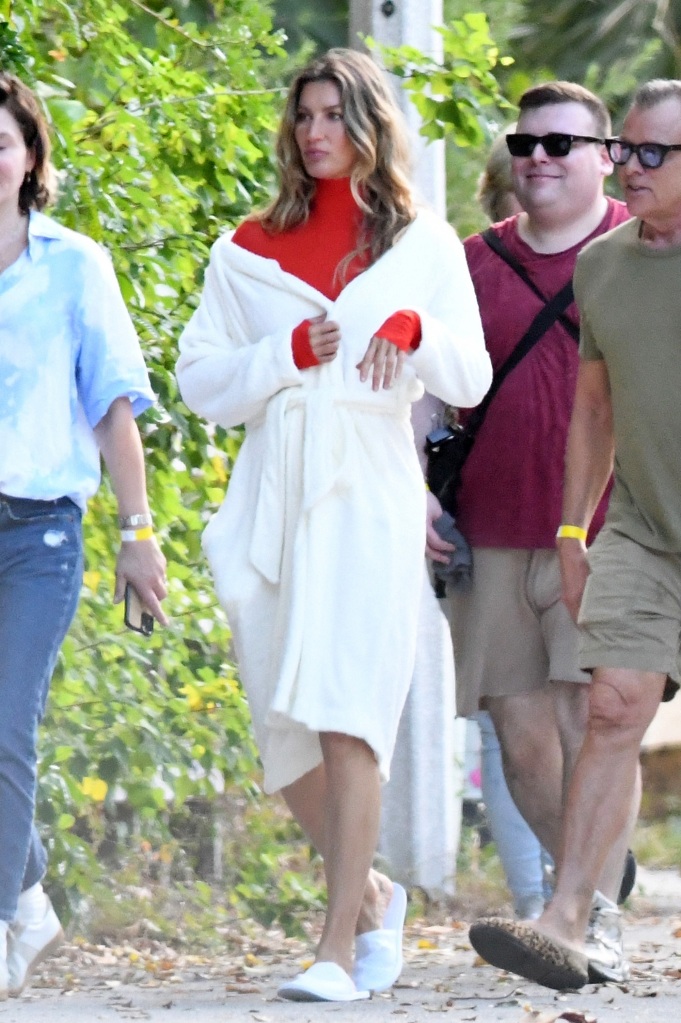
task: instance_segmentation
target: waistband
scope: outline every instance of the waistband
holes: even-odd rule
[[[55,499],[45,500],[7,495],[0,491],[0,504],[6,505],[9,509],[19,513],[36,512],[43,511],[47,512],[54,511],[76,511],[81,515],[81,509],[71,498],[64,496]]]

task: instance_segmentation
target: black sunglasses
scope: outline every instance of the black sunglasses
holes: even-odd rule
[[[590,136],[553,132],[542,136],[520,133],[510,133],[506,135],[506,141],[510,154],[515,157],[531,157],[537,145],[541,144],[547,156],[552,157],[564,157],[569,154],[574,142],[582,142],[603,144],[606,140]]]
[[[681,151],[681,144],[673,144],[669,145],[655,142],[647,142],[636,144],[620,139],[606,139],[605,144],[612,162],[620,167],[626,165],[633,153],[636,155],[641,166],[648,169],[656,169],[661,166],[670,151]]]

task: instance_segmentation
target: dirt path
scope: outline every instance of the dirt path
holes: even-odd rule
[[[66,947],[61,955],[52,959],[23,998],[0,1003],[0,1023],[95,1023],[99,1021],[148,1020],[181,1023],[303,1023],[326,1019],[338,1023],[396,1019],[401,1023],[431,1023],[438,1018],[485,1023],[550,1023],[561,1020],[577,1023],[644,1023],[681,1019],[681,878],[667,871],[666,875],[649,875],[627,915],[626,947],[632,967],[632,979],[625,985],[590,986],[577,993],[559,994],[501,973],[478,961],[468,942],[466,923],[443,926],[412,925],[406,934],[405,970],[398,986],[385,995],[349,1005],[289,1003],[276,999],[277,984],[304,966],[306,950],[299,942],[272,938],[272,942],[243,942],[242,948],[214,957],[179,954],[164,946],[143,940],[113,948],[75,943]]]

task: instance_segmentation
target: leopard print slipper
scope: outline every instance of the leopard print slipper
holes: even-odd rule
[[[588,983],[588,964],[587,957],[534,930],[529,924],[509,919],[491,917],[482,919],[471,926],[469,936],[472,946],[481,957],[494,966],[556,990],[577,989]]]

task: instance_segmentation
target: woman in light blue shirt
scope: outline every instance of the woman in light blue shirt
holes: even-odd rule
[[[154,401],[139,345],[108,257],[92,240],[62,227],[40,212],[52,197],[47,128],[34,94],[15,77],[0,71],[0,704],[0,999],[20,994],[35,966],[59,944],[63,936],[60,924],[41,883],[46,867],[46,854],[33,822],[36,781],[36,737],[58,651],[76,609],[83,568],[81,514],[100,481],[100,452],[109,470],[123,530],[117,561],[114,601],[121,600],[128,582],[155,617],[164,624],[165,561],[153,536],[146,491],[142,445],[134,417]]]

